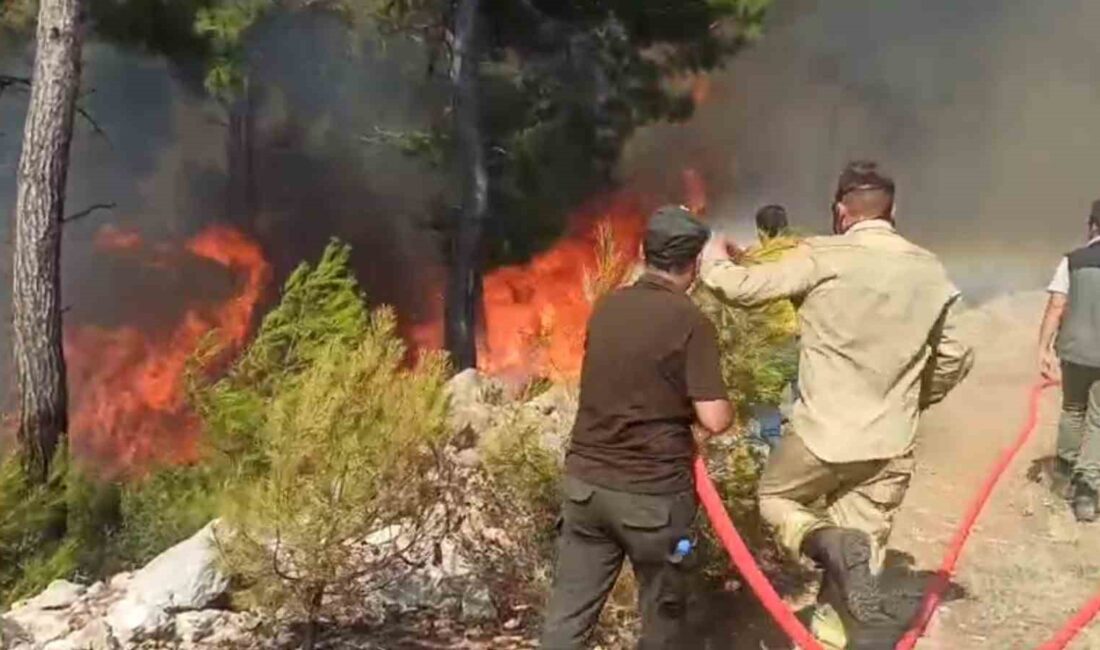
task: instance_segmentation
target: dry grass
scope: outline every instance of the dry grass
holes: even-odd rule
[[[596,263],[593,269],[585,268],[583,285],[585,296],[593,304],[601,297],[629,282],[636,262],[633,256],[623,252],[616,241],[611,223],[603,220],[597,228],[595,249]]]

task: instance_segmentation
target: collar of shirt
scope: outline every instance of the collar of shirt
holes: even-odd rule
[[[1097,236],[1089,240],[1086,246],[1092,246],[1098,243],[1100,243],[1100,235]]]
[[[849,228],[846,234],[867,230],[884,230],[892,232],[896,232],[895,226],[891,223],[883,219],[869,219],[855,224]]]
[[[636,286],[647,288],[658,289],[672,292],[676,292],[676,288],[672,286],[670,282],[659,276],[653,273],[646,272],[636,281]]]

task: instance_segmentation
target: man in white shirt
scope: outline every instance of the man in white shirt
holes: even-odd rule
[[[1093,203],[1088,222],[1088,244],[1063,257],[1048,288],[1049,297],[1040,332],[1039,362],[1042,375],[1048,379],[1061,380],[1063,389],[1063,406],[1058,435],[1056,469],[1059,479],[1072,481],[1073,511],[1079,522],[1095,522],[1098,512],[1098,491],[1100,487],[1100,200]]]

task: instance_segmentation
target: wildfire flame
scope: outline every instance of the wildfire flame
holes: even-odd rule
[[[694,80],[692,84],[692,98],[695,106],[701,106],[709,100],[711,93],[712,85],[710,77],[705,73],[700,73]]]
[[[649,209],[656,206],[637,195],[624,192],[612,196],[574,215],[568,234],[550,250],[535,257],[527,264],[497,269],[484,277],[484,329],[479,348],[479,367],[484,372],[522,379],[538,376],[569,380],[579,375],[583,359],[585,331],[594,305],[585,291],[586,274],[595,273],[600,266],[600,228],[609,228],[618,263],[633,263],[636,259]],[[704,215],[707,205],[706,190],[702,175],[691,169],[683,171],[683,180],[690,210]]]
[[[238,231],[224,226],[212,226],[199,233],[181,248],[167,243],[148,247],[139,233],[111,227],[102,228],[95,240],[96,248],[104,253],[134,255],[149,253],[141,259],[157,268],[185,256],[221,266],[236,278],[233,296],[222,302],[189,306],[178,323],[166,331],[148,332],[133,326],[110,328],[94,325],[81,325],[65,328],[65,345],[72,395],[70,428],[73,447],[83,458],[99,460],[107,472],[134,471],[159,461],[186,462],[196,458],[200,424],[188,409],[185,397],[185,378],[189,360],[207,335],[214,336],[227,356],[239,351],[247,338],[257,305],[271,278],[271,269],[258,245]]]
[[[632,261],[638,248],[644,223],[644,210],[638,198],[624,194],[613,198],[600,208],[583,212],[574,218],[568,235],[552,249],[535,257],[525,265],[501,268],[489,273],[484,280],[484,304],[485,320],[479,355],[481,369],[492,374],[525,378],[535,375],[566,379],[578,375],[583,356],[584,334],[593,305],[585,291],[585,275],[597,272],[600,227],[609,228],[619,256]]]

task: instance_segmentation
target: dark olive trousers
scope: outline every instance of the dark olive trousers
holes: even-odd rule
[[[1062,373],[1063,406],[1057,443],[1057,454],[1073,471],[1074,480],[1096,490],[1100,490],[1100,368],[1063,362]]]
[[[638,602],[642,620],[641,650],[668,650],[684,648],[683,640],[688,585],[684,565],[669,561],[677,541],[689,536],[696,512],[695,494],[691,491],[666,495],[637,494],[610,490],[567,476],[564,481],[564,496],[558,552],[553,588],[540,647],[547,650],[577,650],[585,648],[626,558],[630,559],[638,584]]]

